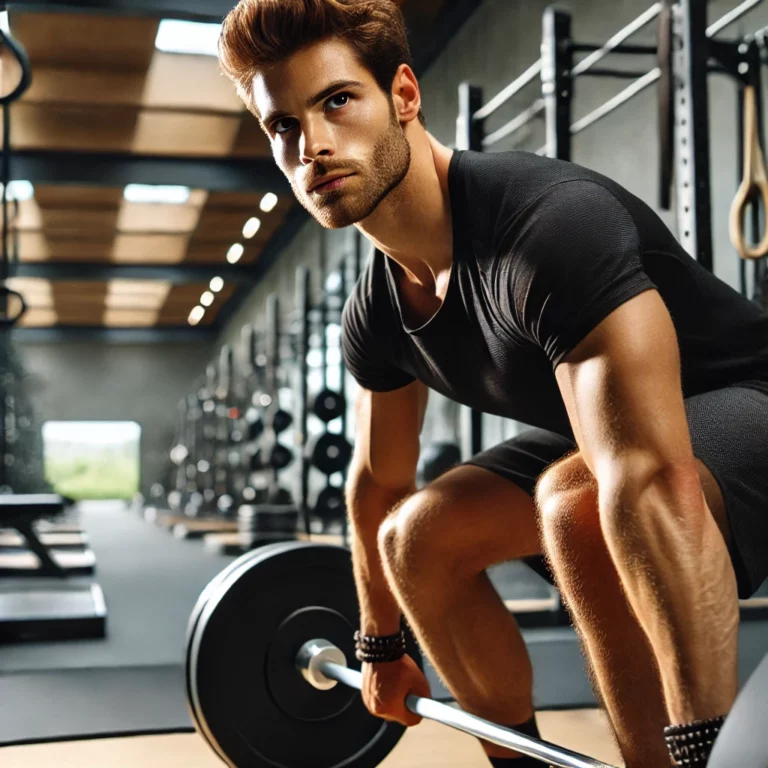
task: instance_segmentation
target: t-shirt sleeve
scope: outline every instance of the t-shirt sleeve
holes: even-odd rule
[[[392,362],[391,350],[393,341],[389,336],[375,333],[372,328],[373,322],[370,306],[365,300],[360,283],[345,304],[342,316],[341,346],[345,365],[357,382],[362,388],[377,392],[386,392],[396,390],[413,382],[415,378]]]
[[[523,222],[507,240],[502,249],[504,268],[500,271],[503,298],[514,321],[523,335],[542,348],[554,367],[615,309],[635,296],[655,287],[643,268],[640,236],[629,211],[608,189],[593,181],[577,180],[558,184],[543,194],[523,213]]]

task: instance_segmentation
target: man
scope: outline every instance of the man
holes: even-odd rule
[[[358,656],[364,663],[364,699],[372,712],[410,725],[418,721],[403,706],[407,691],[428,694],[426,682],[402,650],[401,614],[405,614],[424,650],[463,708],[535,736],[531,666],[519,630],[484,573],[494,563],[521,557],[546,576],[545,551],[577,627],[627,765],[636,768],[682,763],[681,736],[664,728],[675,725],[683,736],[728,713],[737,689],[738,596],[751,595],[766,575],[768,536],[768,317],[689,258],[649,207],[610,180],[582,167],[518,152],[491,155],[450,151],[426,131],[401,13],[391,0],[242,0],[225,22],[220,49],[222,65],[269,139],[274,156],[302,205],[327,229],[355,225],[378,249],[344,309],[343,344],[347,365],[359,383],[355,451],[346,494],[354,533],[352,550],[361,609]],[[536,429],[484,452],[416,492],[415,473],[428,387],[480,410],[523,421]],[[525,768],[538,762],[492,745],[484,745],[493,765]],[[702,744],[686,756],[705,762],[710,746]]]

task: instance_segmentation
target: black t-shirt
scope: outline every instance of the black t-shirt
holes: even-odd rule
[[[456,150],[449,166],[449,189],[453,219],[453,264],[446,296],[439,310],[421,327],[409,327],[401,310],[395,278],[399,265],[377,250],[359,278],[343,312],[342,346],[347,367],[362,387],[375,391],[392,391],[417,379],[451,399],[479,410],[571,436],[572,432],[554,374],[555,366],[609,314],[634,296],[655,288],[666,304],[676,328],[681,354],[683,390],[685,397],[737,384],[748,385],[768,392],[768,315],[692,259],[650,207],[608,178],[577,165],[521,152],[488,154]]]

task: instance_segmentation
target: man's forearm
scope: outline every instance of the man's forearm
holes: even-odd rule
[[[347,488],[347,498],[350,521],[351,546],[355,578],[361,613],[361,632],[371,635],[389,635],[399,631],[401,610],[388,585],[378,549],[378,532],[384,520],[393,509],[414,492],[416,488],[398,491],[381,488],[367,482],[355,484]]]
[[[737,692],[736,641],[739,620],[735,578],[726,546],[715,521],[707,507],[697,479],[679,476],[659,482],[630,497],[607,499],[601,495],[601,514],[606,542],[619,574],[630,604],[649,640],[659,665],[670,722],[685,723],[726,714]]]

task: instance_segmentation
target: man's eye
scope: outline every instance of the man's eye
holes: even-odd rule
[[[340,104],[337,108],[342,108],[340,107],[346,106],[346,104],[349,100],[351,94],[345,93],[339,93],[329,98],[325,105],[331,105],[335,101],[344,99],[344,103]]]
[[[273,129],[277,134],[281,134],[286,133],[290,130],[292,118],[283,118],[273,123]],[[288,127],[281,130],[279,125],[288,123]]]

